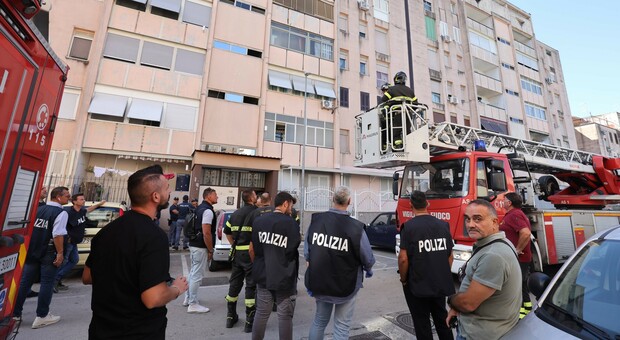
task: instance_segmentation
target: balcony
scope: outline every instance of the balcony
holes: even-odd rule
[[[533,58],[537,59],[536,53],[534,49],[520,42],[515,40],[513,43],[514,43],[516,50],[521,52]]]
[[[501,82],[498,80],[482,74],[477,72],[474,72],[474,77],[475,85],[483,88],[491,90],[497,93],[502,93],[502,89]]]
[[[467,27],[471,29],[479,32],[489,37],[493,37],[495,36],[493,28],[489,27],[470,18],[467,18]]]
[[[500,121],[505,122],[507,121],[506,109],[502,108],[489,104],[481,102],[477,102],[477,108],[479,115]]]
[[[439,103],[435,103],[434,101],[432,104],[433,109],[436,110],[445,111],[445,104]]]
[[[476,58],[496,66],[499,66],[499,59],[497,55],[487,50],[474,45],[470,44],[470,48],[472,53],[472,56]]]
[[[377,60],[380,61],[388,63],[390,62],[390,56],[386,54],[379,52],[375,51],[376,57]]]

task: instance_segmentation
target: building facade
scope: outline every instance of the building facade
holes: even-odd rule
[[[213,0],[50,0],[49,42],[71,67],[55,136],[48,174],[79,177],[80,184],[97,182],[101,177],[120,178],[148,164],[162,163],[168,172],[177,173],[175,191],[197,197],[204,187],[213,186],[226,193],[226,206],[238,206],[239,192],[247,188],[262,191],[288,190],[299,196],[306,187],[305,210],[321,210],[329,206],[329,189],[342,184],[372,196],[359,196],[359,201],[372,201],[367,210],[382,210],[391,204],[391,171],[354,168],[354,116],[377,105],[381,94],[379,88],[401,70],[413,75],[412,84],[420,101],[429,104],[431,122],[449,121],[566,147],[576,147],[570,111],[558,51],[536,40],[530,14],[502,0],[462,1],[441,0],[406,3],[394,0]]]
[[[611,113],[583,118],[573,118],[578,148],[582,150],[602,155],[606,157],[611,157],[616,158],[620,156],[620,112]]]

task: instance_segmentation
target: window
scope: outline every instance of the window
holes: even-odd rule
[[[537,60],[533,58],[519,52],[517,52],[516,55],[517,59],[517,63],[523,66],[531,69],[535,71],[538,71],[538,64]]]
[[[208,97],[219,99],[223,99],[227,101],[239,103],[258,105],[258,98],[251,97],[238,94],[234,93],[220,91],[212,90],[208,90]]]
[[[205,55],[201,53],[194,52],[182,49],[178,49],[177,52],[175,66],[175,71],[188,73],[197,75],[201,75],[203,74],[205,59]]]
[[[340,129],[340,153],[345,154],[349,154],[350,152],[349,139],[349,130],[344,129]]]
[[[437,112],[433,112],[433,118],[435,123],[445,122],[445,114],[443,113]]]
[[[379,20],[381,20],[385,22],[389,22],[389,1],[387,0],[374,0],[374,7],[373,5],[374,13],[374,17]]]
[[[183,12],[182,21],[187,23],[196,25],[208,28],[210,24],[211,12],[211,7],[202,5],[194,2],[185,1]]]
[[[508,134],[507,123],[505,122],[501,122],[496,120],[490,119],[484,117],[480,117],[480,120],[481,128],[485,130],[494,132],[502,134]]]
[[[137,10],[141,11],[145,11],[146,9],[146,0],[116,0],[116,4],[120,6],[126,7]]]
[[[304,143],[304,118],[266,112],[265,115],[264,140],[300,144]],[[333,148],[333,123],[323,121],[308,119],[307,130],[308,131],[307,144],[322,147]]]
[[[521,85],[524,90],[530,92],[540,95],[542,95],[542,85],[541,83],[526,77],[521,76]]]
[[[514,91],[509,89],[506,89],[505,92],[510,95],[512,95],[518,97],[519,97],[519,92]]]
[[[448,26],[446,22],[442,21],[440,21],[440,34],[443,36],[447,36],[449,35],[448,30]]]
[[[369,93],[364,92],[360,92],[360,108],[362,111],[366,111],[370,109],[370,106]]]
[[[471,44],[478,47],[483,49],[493,54],[497,54],[497,48],[495,42],[487,37],[477,33],[473,31],[469,31],[469,36]]]
[[[270,40],[271,45],[293,50],[304,54],[311,55],[327,60],[333,60],[333,39],[331,39],[292,27],[275,22],[272,22]]]
[[[261,14],[265,14],[265,9],[240,1],[230,0],[225,0],[221,1],[219,2],[221,2],[229,4],[242,9],[254,12]]]
[[[425,0],[424,2],[423,0],[424,6],[424,10],[428,12],[432,12],[432,6],[431,2]]]
[[[348,32],[348,16],[344,14],[341,13],[339,16],[338,27],[340,31],[341,32],[347,34]]]
[[[364,22],[360,22],[359,27],[359,37],[362,38],[366,38],[367,36],[367,24]]]
[[[425,20],[426,36],[429,39],[433,41],[437,41],[435,25],[435,19],[431,18],[432,17],[425,16]]]
[[[349,106],[349,89],[344,87],[340,87],[340,106],[348,108]]]
[[[145,41],[143,44],[142,53],[140,61],[140,65],[150,66],[163,69],[170,70],[171,66],[174,49],[173,47],[154,43]]]
[[[524,105],[525,107],[526,115],[530,117],[542,120],[546,120],[546,113],[544,108],[537,106],[533,104],[525,103]]]
[[[453,26],[453,35],[454,41],[455,41],[459,44],[461,43],[460,28]]]
[[[305,14],[311,15],[330,22],[333,22],[334,18],[334,7],[333,3],[328,3],[324,1],[318,0],[290,1],[292,0],[275,0],[272,2]]]
[[[75,119],[77,106],[79,102],[80,92],[79,90],[74,90],[65,88],[62,98],[61,104],[59,109],[58,118],[67,119]]]
[[[196,122],[196,118],[198,110],[197,107],[182,105],[177,104],[167,103],[164,112],[164,116],[162,120],[162,127],[171,129],[180,130],[194,131]]]
[[[376,87],[379,88],[383,85],[387,83],[389,83],[388,73],[388,69],[386,66],[378,64],[376,74],[377,78],[376,83]]]
[[[341,50],[340,52],[339,61],[339,69],[342,70],[347,70],[348,68],[348,52],[346,51]]]
[[[505,39],[501,38],[502,37],[497,37],[497,40],[502,43],[509,46],[511,45],[510,42]]]
[[[360,61],[360,67],[359,71],[360,75],[367,75],[367,61]]]
[[[441,94],[434,92],[432,92],[432,102],[437,104],[441,104]]]
[[[238,54],[251,56],[259,58],[263,57],[262,56],[262,52],[256,50],[250,49],[240,46],[223,42],[221,41],[214,40],[213,47],[219,49],[232,52]]]
[[[387,32],[378,30],[375,30],[375,51],[380,53],[382,54],[389,55],[389,50],[388,37]]]
[[[132,62],[136,62],[137,58],[140,41],[141,40],[129,37],[115,34],[111,33],[108,33],[103,53],[104,57],[124,61]]]
[[[174,20],[178,20],[181,6],[181,0],[150,0],[151,10],[151,14],[162,16]]]
[[[68,57],[81,60],[88,60],[88,58],[92,42],[93,37],[92,33],[75,32],[73,36],[70,48]]]
[[[511,65],[503,62],[501,63],[502,67],[503,67],[510,70],[514,70],[514,66]]]

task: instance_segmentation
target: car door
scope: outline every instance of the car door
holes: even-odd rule
[[[386,247],[387,233],[387,227],[389,223],[390,219],[390,213],[381,213],[373,220],[367,228],[367,234],[371,245],[377,246]]]

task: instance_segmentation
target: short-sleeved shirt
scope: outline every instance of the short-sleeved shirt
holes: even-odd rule
[[[448,296],[454,294],[454,287],[449,260],[453,246],[453,242],[449,228],[449,224],[430,215],[421,215],[407,221],[401,234],[401,249],[406,249],[409,263],[408,276],[408,286],[414,296],[423,297],[435,297]]]
[[[521,283],[521,272],[514,248],[506,238],[504,232],[498,232],[476,242],[475,247],[481,247],[467,264],[466,273],[458,292],[465,292],[473,280],[485,286],[495,289],[494,293],[479,305],[477,309],[470,313],[461,313],[459,317],[459,333],[467,339],[484,340],[498,339],[510,330],[519,321],[519,310],[522,302]],[[488,243],[498,239],[503,239],[503,242]]]
[[[170,279],[168,243],[166,234],[149,216],[130,210],[122,216],[110,223],[93,238],[91,245],[91,252],[85,264],[90,268],[93,284],[91,306],[93,313],[89,329],[89,339],[112,338],[135,339],[133,338],[165,339],[167,307],[146,308],[141,299],[141,294],[148,289]]]
[[[505,232],[506,236],[512,243],[515,247],[518,243],[520,230],[527,228],[531,230],[529,220],[525,214],[521,209],[513,208],[506,213],[500,225],[500,230]],[[524,253],[519,255],[519,262],[525,263],[529,263],[532,259],[531,246],[527,246],[521,251]]]
[[[174,204],[172,204],[169,208],[170,216],[170,220],[172,221],[176,221],[179,219],[179,215],[178,213],[174,213],[173,210],[177,210],[178,212],[179,208],[178,205]]]
[[[211,224],[213,219],[213,211],[212,211],[208,209],[204,212],[202,219],[202,224]],[[211,226],[212,230],[214,227],[215,226]]]

